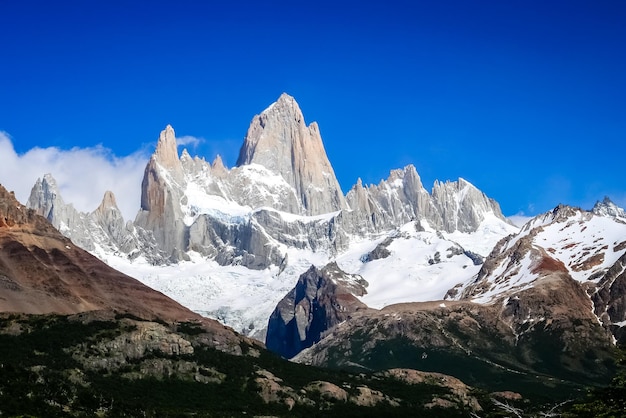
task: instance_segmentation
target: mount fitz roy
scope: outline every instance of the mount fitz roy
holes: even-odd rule
[[[211,164],[184,151],[178,155],[174,129],[170,126],[161,132],[156,149],[145,169],[141,190],[141,207],[134,221],[124,221],[111,192],[105,195],[101,205],[93,213],[80,213],[64,202],[52,176],[46,175],[34,185],[27,205],[45,217],[57,228],[76,243],[117,268],[142,280],[163,276],[163,270],[150,270],[148,266],[166,266],[191,260],[196,267],[192,275],[211,279],[212,289],[203,302],[193,301],[194,310],[218,318],[239,330],[261,338],[269,316],[275,305],[312,264],[322,267],[338,256],[347,254],[357,244],[375,246],[390,233],[413,220],[429,230],[448,234],[476,232],[487,219],[498,226],[487,247],[514,229],[504,218],[497,203],[463,179],[453,182],[436,182],[431,193],[425,190],[413,165],[391,172],[389,178],[376,185],[364,186],[360,180],[344,197],[325,152],[317,123],[307,125],[296,100],[284,93],[278,101],[253,118],[241,148],[237,165],[228,170],[218,155]],[[267,286],[254,283],[254,287],[267,292],[263,300],[250,302],[259,310],[252,312],[241,302],[223,298],[223,284],[216,279],[219,275],[231,277],[249,277],[271,283]],[[153,280],[150,284],[185,304],[185,291],[176,289]],[[219,266],[197,272],[198,264],[209,261]],[[174,281],[181,282],[188,279],[179,274]],[[447,289],[442,289],[440,299]]]
[[[212,163],[177,150],[175,132],[169,125],[160,135],[155,152],[146,166],[141,189],[141,206],[134,221],[124,221],[111,193],[106,193],[100,206],[92,213],[80,213],[63,201],[52,176],[46,175],[34,185],[28,204],[74,242],[121,271],[166,294],[196,312],[215,318],[247,335],[266,340],[267,346],[284,356],[319,365],[337,365],[339,358],[369,370],[381,367],[372,360],[396,337],[408,338],[417,356],[436,348],[442,360],[469,356],[477,362],[529,374],[585,376],[592,363],[578,361],[587,354],[603,362],[612,344],[624,338],[621,330],[626,321],[624,274],[626,239],[624,211],[606,199],[589,212],[564,206],[532,220],[520,230],[505,219],[497,203],[465,180],[437,182],[428,193],[413,165],[391,171],[389,177],[376,185],[363,185],[360,179],[344,196],[324,149],[317,123],[307,125],[295,99],[285,94],[251,121],[235,167],[228,169],[218,155]],[[549,341],[568,354],[552,361],[559,372],[544,367],[540,341]],[[346,341],[360,341],[365,334],[370,337],[362,347],[346,346]],[[431,337],[411,336],[418,329],[426,329]],[[608,372],[608,367],[596,367],[599,378]],[[581,343],[574,343],[573,330],[582,334]],[[504,340],[505,348],[495,349]]]
[[[334,254],[349,247],[349,235],[367,236],[389,230],[416,219],[423,219],[436,230],[474,232],[489,212],[506,223],[496,202],[462,179],[456,182],[436,183],[431,195],[425,190],[413,165],[391,172],[389,178],[378,185],[364,187],[360,181],[344,196],[326,155],[316,122],[306,126],[302,112],[293,98],[283,93],[278,101],[252,120],[235,168],[227,170],[219,155],[211,165],[199,157],[192,158],[185,149],[179,158],[173,127],[169,126],[161,132],[156,149],[145,170],[141,191],[141,208],[133,223],[124,224],[111,193],[106,194],[100,207],[91,214],[80,214],[64,203],[51,176],[46,176],[33,187],[28,204],[88,250],[95,251],[100,247],[108,252],[112,249],[133,258],[143,256],[156,265],[187,259],[185,253],[195,251],[224,265],[237,263],[250,268],[262,269],[282,262],[286,254],[282,246],[313,249],[326,248]],[[78,225],[90,223],[100,226],[104,235],[89,233]]]

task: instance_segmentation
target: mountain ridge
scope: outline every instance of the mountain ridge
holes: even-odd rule
[[[251,120],[236,167],[227,168],[218,155],[210,165],[204,158],[192,157],[186,149],[178,155],[174,129],[168,125],[161,133],[154,153],[147,165],[141,190],[141,207],[134,221],[123,222],[115,210],[79,214],[59,199],[61,194],[46,192],[42,187],[50,176],[34,187],[29,206],[48,213],[49,219],[75,241],[109,263],[190,305],[198,312],[219,319],[245,333],[263,340],[267,320],[276,305],[311,265],[322,268],[335,260],[347,274],[363,274],[369,285],[368,294],[359,298],[380,307],[398,301],[395,294],[387,298],[382,283],[371,278],[384,273],[382,269],[386,262],[404,263],[412,259],[403,276],[393,271],[393,283],[411,283],[410,297],[417,295],[421,285],[430,290],[421,293],[441,299],[455,288],[457,298],[500,238],[518,231],[503,217],[498,203],[463,178],[453,181],[435,181],[430,192],[426,190],[414,165],[391,170],[388,177],[377,184],[364,185],[360,180],[343,196],[330,167],[316,124],[306,125],[300,108],[291,96],[283,94],[277,101]],[[387,260],[364,257],[387,240],[392,256]],[[326,197],[311,207],[309,190],[320,189]],[[401,248],[404,241],[417,245],[419,258]],[[280,145],[281,152],[269,153],[275,143]],[[250,297],[248,305],[240,300],[243,293]],[[224,276],[233,281],[234,286],[223,284]],[[184,287],[189,282],[198,296]]]

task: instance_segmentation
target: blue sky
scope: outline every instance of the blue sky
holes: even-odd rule
[[[35,179],[51,169],[67,192],[63,197],[85,211],[96,208],[90,193],[101,197],[105,188],[113,188],[127,215],[138,209],[140,174],[162,128],[171,123],[180,137],[188,136],[190,152],[211,159],[219,152],[232,167],[251,119],[285,92],[297,98],[308,123],[318,121],[328,155],[345,193],[361,177],[365,183],[376,183],[394,169],[413,163],[429,191],[435,180],[466,178],[501,204],[504,214],[536,215],[562,202],[587,208],[607,194],[620,205],[626,206],[626,185],[623,166],[626,144],[626,1],[386,1],[382,2],[206,1],[67,1],[6,1],[0,2],[0,148],[0,180],[25,200]],[[130,179],[122,190],[119,175]]]

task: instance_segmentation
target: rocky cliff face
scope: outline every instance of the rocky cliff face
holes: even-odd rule
[[[352,231],[382,231],[415,220],[425,220],[433,229],[449,232],[459,231],[468,233],[476,230],[490,213],[504,222],[508,222],[502,214],[499,205],[466,180],[460,179],[455,182],[442,182],[436,181],[430,195],[424,188],[414,166],[410,165],[401,170],[392,170],[387,180],[383,180],[377,185],[364,186],[360,180],[348,193],[346,199],[352,211],[348,216],[352,219],[347,226]]]
[[[122,215],[117,206],[115,197],[111,191],[105,192],[102,202],[94,211],[89,213],[79,212],[70,204],[65,203],[54,179],[51,174],[46,174],[42,179],[38,179],[31,192],[27,206],[46,219],[59,231],[65,236],[71,239],[74,244],[104,260],[111,255],[122,255],[132,259],[142,256],[152,263],[161,264],[168,262],[168,256],[158,245],[154,238],[152,231],[142,229],[131,222],[125,222]]]
[[[319,270],[313,265],[308,271],[301,275],[294,289],[281,300],[270,317],[267,331],[266,346],[271,350],[287,358],[291,358],[305,348],[309,347],[321,339],[326,331],[350,317],[353,312],[360,309],[367,309],[365,305],[356,298],[355,294],[361,296],[366,292],[367,283],[360,277],[346,274],[334,262]]]
[[[294,98],[286,94],[282,94],[277,101],[260,114],[254,117],[249,128],[239,155],[237,166],[258,164],[282,176],[288,185],[294,189],[300,205],[288,208],[287,212],[311,215],[317,215],[337,211],[346,208],[344,197],[331,165],[326,155],[317,123],[313,123],[307,127],[302,113]]]
[[[286,147],[305,147],[296,152],[308,163],[301,167],[297,164],[289,171],[295,176],[284,176],[276,170],[283,169],[276,158],[276,153],[261,152],[275,133],[269,127],[280,128],[277,120],[262,122],[270,131],[257,137],[246,164],[228,170],[218,156],[212,165],[198,158],[192,158],[186,150],[178,158],[174,130],[169,127],[161,133],[156,151],[147,165],[142,186],[142,206],[135,221],[137,227],[152,234],[159,249],[175,262],[186,258],[186,252],[192,250],[223,264],[240,264],[253,269],[264,269],[271,265],[280,265],[285,257],[282,246],[294,244],[298,247],[325,248],[335,252],[343,241],[331,239],[338,233],[321,233],[315,231],[316,227],[324,224],[326,220],[301,222],[299,215],[305,212],[305,199],[312,199],[314,189],[319,191],[319,184],[301,180],[315,178],[314,171],[327,163],[324,151],[307,145],[320,139],[300,137],[305,128],[294,130],[300,133],[293,137],[279,135],[279,143]],[[287,120],[295,124],[298,114],[302,123],[301,113],[293,100],[282,96],[275,108],[281,113],[286,111],[296,118]],[[268,110],[253,120],[251,131],[255,132],[254,126],[275,113]],[[288,221],[279,212],[286,212],[298,215],[293,221]],[[309,237],[305,242],[294,242],[294,236]],[[263,161],[262,155],[273,155],[273,160]],[[318,204],[324,200],[320,197],[314,199]],[[296,187],[294,181],[301,185]]]
[[[156,150],[145,169],[141,192],[141,208],[135,220],[137,226],[152,233],[161,250],[171,256],[172,261],[178,261],[187,247],[185,240],[185,227],[180,202],[186,186],[183,171],[183,167],[179,159],[174,129],[168,125],[165,130],[161,132],[157,145]]]
[[[597,201],[592,210],[593,213],[600,216],[605,216],[619,218],[626,220],[626,211],[622,208],[618,207],[615,203],[611,201],[609,197],[605,197],[602,201]]]

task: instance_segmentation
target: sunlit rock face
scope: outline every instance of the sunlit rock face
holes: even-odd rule
[[[331,256],[345,250],[350,244],[350,237],[364,237],[392,230],[410,221],[423,220],[436,230],[470,232],[476,229],[489,212],[504,221],[498,205],[465,180],[435,184],[431,194],[426,191],[413,165],[391,171],[389,177],[378,184],[365,186],[359,181],[344,198],[325,151],[317,124],[306,125],[302,112],[293,97],[283,93],[277,101],[252,119],[234,168],[228,169],[218,155],[211,164],[183,150],[179,157],[174,129],[169,125],[160,133],[155,151],[146,166],[141,187],[141,205],[134,221],[125,224],[111,193],[105,195],[101,206],[91,213],[79,213],[70,205],[64,203],[52,177],[48,175],[34,185],[28,205],[49,219],[56,227],[82,247],[105,259],[109,253],[125,254],[131,259],[142,257],[154,264],[167,264],[189,259],[188,251],[194,251],[223,265],[238,264],[255,269],[264,269],[272,265],[285,265],[287,248],[324,251]]]
[[[282,94],[277,101],[260,114],[254,117],[249,128],[237,162],[238,166],[253,164],[258,164],[283,177],[287,184],[293,188],[301,207],[296,205],[289,208],[288,212],[315,215],[327,213],[347,208],[344,197],[329,160],[324,149],[318,125],[314,122],[307,126],[302,113],[294,98],[286,94]]]
[[[431,194],[424,187],[414,166],[410,165],[402,169],[392,170],[388,178],[377,185],[364,186],[360,180],[348,193],[346,199],[352,211],[347,217],[350,221],[346,227],[352,231],[366,230],[375,231],[386,230],[413,220],[424,220],[434,229],[449,232],[474,232],[488,215],[493,215],[504,222],[508,222],[502,214],[498,203],[491,199],[469,182],[463,179],[453,182],[448,181],[443,183],[436,180]]]

